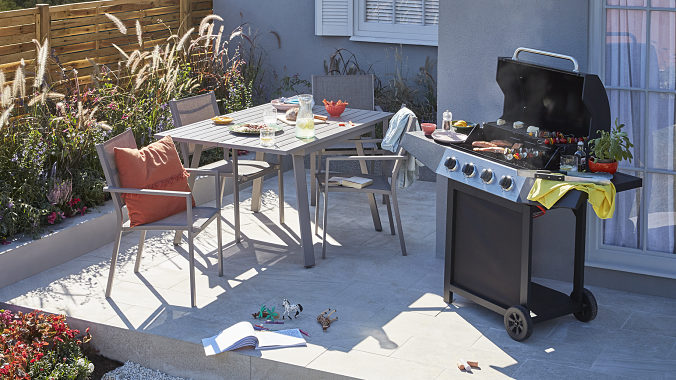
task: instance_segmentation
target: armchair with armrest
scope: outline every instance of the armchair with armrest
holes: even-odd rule
[[[395,226],[393,218],[393,208],[402,255],[407,255],[397,198],[397,191],[399,171],[407,158],[406,153],[401,146],[396,154],[382,155],[378,156],[366,155],[341,156],[327,157],[325,170],[323,175],[317,177],[317,200],[319,201],[320,195],[324,195],[322,227],[322,258],[326,258],[326,239],[328,216],[328,193],[333,192],[339,192],[381,194],[387,207],[391,234],[395,236]],[[360,177],[372,179],[373,183],[360,189],[329,184],[330,176],[351,176],[347,174],[343,174],[336,172],[330,172],[331,162],[349,161],[358,162],[363,166],[366,161],[374,162],[378,161],[393,163],[393,167],[389,175],[359,174]],[[415,117],[410,116],[402,133],[414,130],[417,121]],[[315,234],[318,234],[319,218],[319,205],[315,209]],[[378,143],[382,139],[368,139],[363,142],[373,140]],[[358,144],[357,149],[363,153]]]
[[[216,207],[193,207],[192,193],[188,191],[181,191],[131,188],[121,188],[114,152],[115,147],[136,149],[137,147],[131,128],[101,144],[96,145],[97,152],[103,169],[107,184],[103,191],[111,193],[117,217],[117,231],[114,243],[106,289],[106,299],[111,296],[113,282],[121,240],[122,232],[135,231],[140,231],[141,233],[134,269],[135,274],[139,272],[146,233],[149,230],[184,230],[188,232],[191,306],[196,307],[194,252],[194,237],[200,233],[215,219],[217,224],[218,266],[219,276],[223,275],[222,239],[221,230],[221,200],[218,196],[220,189],[220,177],[216,175],[215,187]],[[123,210],[126,206],[122,194],[157,195],[171,197],[184,197],[186,202],[186,211],[178,213],[156,221],[132,227],[130,221],[124,221]],[[196,175],[215,175],[212,170],[185,168],[190,173]]]

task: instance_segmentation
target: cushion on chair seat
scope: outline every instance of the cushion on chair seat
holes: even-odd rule
[[[186,229],[187,225],[187,214],[185,209],[184,211],[174,214],[162,219],[142,225],[138,229],[159,230],[165,230]],[[211,221],[214,216],[218,215],[219,211],[216,207],[192,207],[193,217],[193,229],[195,233],[201,230]],[[128,229],[130,228],[130,222],[128,221],[123,224],[123,228]]]
[[[238,175],[241,177],[259,177],[275,170],[278,168],[278,164],[271,164],[265,161],[251,160],[238,160]],[[232,162],[230,161],[221,160],[199,167],[202,169],[216,170],[222,175],[233,174],[233,169]]]
[[[139,150],[130,148],[113,148],[121,187],[126,188],[148,189],[178,191],[190,191],[187,180],[188,176],[180,160],[173,141],[169,135]],[[157,221],[186,210],[186,201],[184,197],[131,194],[123,194],[123,198],[127,206],[131,228],[137,226]]]

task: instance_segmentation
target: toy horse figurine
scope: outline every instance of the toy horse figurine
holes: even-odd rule
[[[337,315],[335,318],[330,318],[331,315],[336,312],[336,309],[333,309],[333,310],[329,308],[318,315],[317,318],[318,323],[320,323],[324,331],[325,331],[330,327],[331,323],[337,320],[338,319]]]
[[[299,304],[292,304],[287,300],[289,299],[284,298],[282,302],[282,304],[285,310],[282,314],[282,318],[284,319],[286,314],[290,318],[295,317],[293,318],[297,318],[298,314],[303,311],[303,307]],[[295,312],[295,314],[291,314]]]

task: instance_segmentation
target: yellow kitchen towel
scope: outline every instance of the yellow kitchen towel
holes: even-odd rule
[[[552,207],[555,203],[569,191],[574,189],[588,193],[588,200],[592,205],[594,210],[599,218],[604,219],[612,218],[615,208],[615,201],[616,189],[612,183],[606,185],[591,183],[557,181],[536,179],[534,184],[529,193],[527,199],[539,202],[548,209]]]

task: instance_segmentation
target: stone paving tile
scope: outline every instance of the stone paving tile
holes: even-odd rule
[[[634,379],[630,376],[619,376],[616,374],[609,374],[588,369],[578,368],[574,366],[563,365],[543,360],[531,359],[526,359],[520,366],[514,374],[514,378],[527,380],[528,379],[538,380],[545,379],[551,380],[556,379],[588,379],[592,380],[601,379],[615,379],[619,380],[626,379]]]
[[[232,354],[251,356],[251,378],[265,378],[274,373],[272,363],[288,363],[282,374],[293,375],[299,365],[334,373],[313,373],[319,378],[338,378],[342,375],[371,378],[456,378],[464,375],[454,366],[457,358],[477,359],[482,367],[471,375],[480,378],[603,378],[604,374],[639,376],[645,365],[622,360],[632,355],[646,358],[646,362],[663,361],[645,374],[666,377],[676,356],[675,318],[676,301],[593,287],[599,303],[599,317],[586,325],[569,316],[538,324],[527,342],[515,342],[504,332],[502,316],[455,295],[451,305],[443,303],[443,260],[434,257],[434,198],[419,196],[434,191],[434,184],[419,182],[399,193],[409,256],[401,256],[398,237],[390,235],[385,207],[379,203],[384,232],[375,232],[366,202],[340,193],[330,199],[329,249],[325,260],[320,259],[320,237],[313,236],[318,265],[311,269],[302,268],[292,178],[287,172],[286,226],[277,226],[276,180],[265,182],[263,212],[254,214],[248,209],[249,199],[244,199],[242,210],[243,243],[234,244],[231,221],[232,204],[224,208],[224,277],[218,277],[214,223],[196,239],[196,278],[197,308],[190,308],[189,278],[186,240],[174,248],[172,232],[148,232],[140,272],[133,272],[139,233],[124,234],[111,299],[104,299],[112,244],[0,290],[0,301],[57,312],[126,329],[136,330],[195,343],[241,320],[253,321],[250,315],[264,304],[279,309],[283,296],[305,307],[298,319],[285,320],[284,328],[301,328],[309,333],[307,348],[260,352],[251,350]],[[325,332],[314,318],[328,307],[337,309],[338,320]],[[569,283],[538,279],[541,283],[567,293],[571,288]]]
[[[606,349],[594,363],[591,369],[598,372],[613,376],[640,379],[657,379],[676,378],[676,359],[665,359],[653,357],[652,356],[619,354]]]

